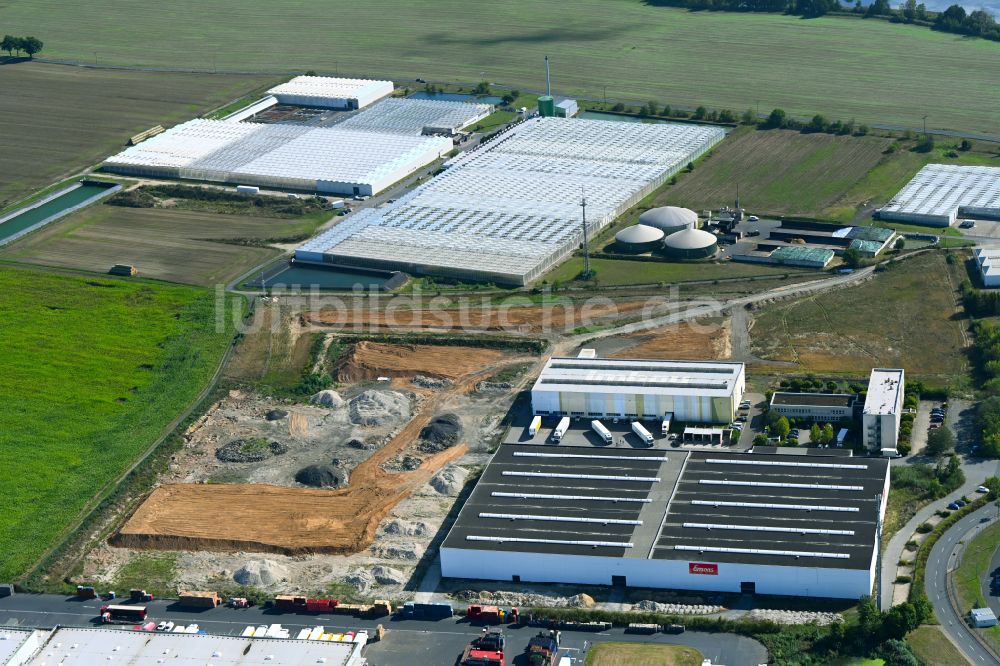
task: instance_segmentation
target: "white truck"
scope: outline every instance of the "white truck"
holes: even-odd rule
[[[673,416],[673,412],[669,412],[664,415],[661,426],[661,432],[663,436],[667,436],[669,432],[670,427]]]
[[[538,432],[541,426],[541,416],[537,415],[532,418],[532,419],[528,427],[528,432],[529,436],[534,437]]]
[[[591,421],[591,427],[595,433],[597,433],[603,440],[606,444],[611,444],[613,441],[613,437],[611,433],[600,421],[595,419]]]
[[[648,445],[652,445],[654,440],[652,435],[645,429],[641,423],[637,421],[633,421],[631,424],[632,431]]]
[[[570,426],[570,417],[563,417],[552,432],[551,437],[553,442],[560,442]]]

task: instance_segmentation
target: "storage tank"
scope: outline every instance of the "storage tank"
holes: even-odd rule
[[[718,249],[718,239],[712,234],[700,229],[689,229],[667,236],[664,242],[665,253],[670,257],[681,260],[695,260],[711,258],[715,255]]]
[[[554,98],[549,95],[545,95],[538,97],[538,110],[540,116],[547,117],[551,117],[555,116],[555,105]]]
[[[668,235],[687,229],[697,229],[698,215],[690,209],[672,206],[665,206],[647,210],[640,215],[639,224],[653,227],[659,229]]]
[[[659,249],[662,245],[664,234],[663,230],[641,224],[637,224],[626,228],[618,232],[615,237],[615,249],[621,252],[637,254],[648,252]]]

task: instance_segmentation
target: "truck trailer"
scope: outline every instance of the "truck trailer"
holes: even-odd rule
[[[101,608],[101,622],[108,624],[132,624],[139,623],[145,620],[147,616],[146,606],[122,605],[103,605]]]
[[[537,415],[532,418],[532,419],[529,425],[528,430],[528,436],[533,437],[537,434],[541,427],[541,416]]]
[[[178,605],[183,607],[194,608],[214,608],[222,604],[222,599],[215,591],[182,591],[179,596]]]
[[[570,417],[562,417],[551,435],[552,441],[557,443],[561,441],[561,440],[568,430],[570,423]]]
[[[632,431],[648,445],[652,445],[654,440],[651,434],[645,429],[641,423],[637,421],[633,421],[631,424]]]
[[[607,444],[611,444],[613,441],[613,437],[611,433],[600,421],[595,419],[591,421],[591,429]]]

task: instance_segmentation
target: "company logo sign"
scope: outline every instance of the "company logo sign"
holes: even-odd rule
[[[718,564],[701,563],[689,562],[689,574],[708,575],[718,575]]]

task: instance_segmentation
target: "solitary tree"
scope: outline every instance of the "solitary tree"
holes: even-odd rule
[[[785,438],[789,434],[790,430],[790,425],[788,419],[782,415],[777,421],[774,426],[775,434],[781,438]]]

